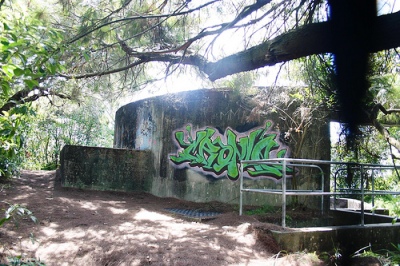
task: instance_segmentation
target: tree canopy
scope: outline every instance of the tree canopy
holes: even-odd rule
[[[148,83],[191,69],[210,81],[220,80],[230,75],[255,70],[301,58],[310,63],[305,67],[314,87],[318,84],[327,96],[333,99],[332,104],[328,106],[335,115],[333,119],[350,124],[353,132],[358,124],[373,124],[400,151],[400,145],[378,121],[378,112],[389,114],[396,112],[391,105],[376,104],[376,95],[369,93],[372,83],[370,78],[377,73],[373,66],[385,66],[385,71],[397,73],[397,66],[387,63],[399,60],[396,48],[400,46],[400,11],[396,10],[395,1],[352,0],[348,1],[332,0],[257,0],[251,1],[195,0],[105,0],[79,1],[75,0],[13,1],[1,0],[0,5],[0,48],[2,56],[0,70],[2,90],[0,101],[0,115],[9,114],[15,108],[44,97],[53,102],[55,98],[78,100],[89,94],[113,95],[125,90],[139,88]],[[385,60],[374,60],[374,55],[387,51]],[[316,72],[320,73],[316,79],[311,76]]]
[[[365,107],[366,102],[361,102],[367,89],[361,80],[365,80],[365,61],[369,54],[400,46],[399,27],[400,12],[392,12],[377,16],[376,1],[332,1],[315,0],[301,1],[258,0],[253,2],[212,0],[208,1],[152,1],[80,1],[66,0],[58,2],[59,8],[56,15],[39,8],[29,22],[30,31],[12,32],[17,28],[3,21],[3,53],[27,66],[23,69],[16,64],[3,66],[3,73],[7,79],[24,77],[24,88],[8,96],[0,110],[6,110],[17,102],[34,100],[26,97],[27,91],[36,90],[35,98],[53,93],[61,97],[74,97],[70,94],[43,89],[63,80],[98,78],[118,73],[118,78],[114,78],[113,87],[134,86],[153,78],[161,78],[143,75],[145,68],[155,62],[164,69],[165,75],[190,65],[212,81],[237,73],[261,68],[316,54],[334,54],[338,77],[344,76],[337,79],[339,98],[343,107],[356,103],[357,109]],[[41,16],[46,18],[46,35],[40,33],[40,28],[34,28]],[[36,53],[38,62],[28,64],[29,53]],[[2,1],[2,11],[13,8],[12,2]],[[343,109],[343,120],[351,122],[352,118],[345,116],[349,109]],[[340,71],[342,67],[348,66],[351,61],[358,66]],[[40,46],[31,46],[35,38],[40,38]],[[3,16],[4,20],[16,22],[16,18]],[[22,46],[28,44],[24,34],[30,36],[29,46]],[[24,21],[15,26],[22,30]],[[339,54],[344,55],[343,64],[339,59]],[[353,123],[361,123],[359,117]],[[22,53],[19,48],[26,48]]]

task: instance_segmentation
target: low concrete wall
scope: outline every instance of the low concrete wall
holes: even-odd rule
[[[371,224],[363,226],[356,225],[352,226],[325,227],[315,228],[310,228],[288,229],[291,231],[271,231],[274,237],[282,250],[290,252],[304,251],[305,250],[323,252],[331,252],[337,250],[343,255],[347,256],[355,252],[360,249],[371,245],[372,250],[379,250],[384,249],[393,250],[392,243],[397,244],[400,238],[400,224],[393,224],[395,225],[390,224]]]
[[[318,122],[307,128],[307,134],[298,134],[281,114],[267,109],[256,115],[252,110],[259,105],[253,94],[239,94],[233,91],[225,91],[204,89],[154,97],[137,101],[121,107],[115,114],[114,149],[65,146],[61,160],[61,174],[64,186],[84,187],[93,189],[138,190],[148,192],[159,197],[173,197],[189,201],[202,202],[218,201],[233,204],[239,204],[239,160],[255,160],[280,157],[316,158],[330,160],[329,124],[324,113],[315,114]],[[277,189],[281,187],[281,171],[280,166],[259,167],[249,166],[244,169],[245,187]],[[311,169],[296,169],[292,178],[288,179],[287,186],[291,188],[306,189],[329,188],[329,179],[323,185],[320,178],[314,178],[316,174]],[[257,193],[246,193],[243,201],[245,205],[262,205],[281,206],[280,195],[268,195]],[[288,87],[281,91],[287,93],[288,99],[284,101],[280,92],[268,96],[269,101],[274,102],[289,115],[295,112],[298,106],[292,103],[288,105],[290,91]],[[308,207],[320,208],[320,198],[295,197],[297,203],[305,202]],[[329,167],[323,170],[329,175]],[[288,197],[288,205],[294,197]]]
[[[138,191],[150,191],[152,186],[152,178],[153,174],[152,163],[152,155],[151,151],[145,151],[121,149],[116,149],[67,145],[61,150],[61,164],[60,168],[62,185],[66,187],[74,187],[90,189],[103,190]]]
[[[335,209],[337,210],[331,210],[329,215],[333,217],[333,219],[332,224],[336,226],[352,225],[356,225],[361,224],[361,211],[356,210],[352,210],[340,208]],[[367,224],[390,223],[395,219],[396,219],[397,222],[397,219],[387,215],[380,214],[376,213],[373,214],[366,211],[364,214],[364,223]]]
[[[278,112],[272,112],[267,106],[264,112],[252,112],[254,108],[259,105],[254,96],[249,96],[231,91],[225,91],[204,89],[177,93],[154,97],[133,102],[119,108],[115,116],[114,148],[152,151],[154,158],[152,162],[155,171],[151,181],[153,185],[150,193],[159,197],[173,197],[190,201],[201,202],[218,201],[233,204],[239,204],[239,192],[238,167],[240,159],[255,160],[280,157],[314,158],[330,160],[329,124],[324,113],[315,113],[315,121],[304,136],[293,131],[291,123]],[[281,186],[279,169],[250,168],[245,169],[246,187],[275,189]],[[314,178],[315,174],[312,169],[303,169],[297,168],[296,177],[288,180],[288,187],[295,186],[299,189],[316,189],[322,187],[321,178]],[[244,205],[262,205],[281,206],[281,200],[279,196],[256,193],[245,193]],[[283,93],[288,93],[289,89],[271,93],[267,101],[276,102],[290,117],[296,110],[296,105],[281,100]],[[309,207],[320,208],[320,197],[288,197],[288,204],[295,199],[297,203],[305,202]],[[329,190],[329,178],[323,185],[325,190]],[[325,167],[325,175],[329,176],[329,167]],[[330,201],[326,201],[327,209]]]
[[[181,170],[184,171],[190,171],[189,178],[175,184],[169,184],[167,179],[154,177],[153,159],[153,153],[149,150],[140,150],[118,149],[66,145],[61,152],[61,160],[60,173],[62,186],[98,190],[137,191],[152,193],[155,188],[160,191],[165,190],[163,197],[177,197],[186,200],[196,202],[220,201],[238,204],[240,182],[232,182],[227,179],[218,180],[219,182],[210,182],[206,179],[198,174],[190,170]],[[245,202],[253,202],[256,206],[258,202],[262,203],[265,199],[265,195],[255,194],[246,194],[244,197]],[[267,184],[276,186],[275,182],[268,180],[246,180],[244,184],[262,186]],[[274,202],[280,202],[281,200],[279,196],[275,196]],[[204,193],[199,193],[199,191],[207,191]]]

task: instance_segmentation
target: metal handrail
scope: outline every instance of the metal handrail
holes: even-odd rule
[[[271,194],[282,194],[282,227],[286,227],[286,196],[291,195],[316,196],[321,196],[321,209],[323,212],[323,196],[335,196],[356,195],[361,195],[361,225],[364,225],[364,195],[400,195],[400,192],[394,191],[378,191],[374,190],[374,176],[372,176],[372,191],[369,190],[365,191],[364,186],[363,174],[365,170],[383,170],[399,168],[398,166],[390,165],[344,162],[307,159],[279,158],[272,158],[274,159],[251,160],[240,160],[240,207],[239,214],[243,215],[243,192],[251,192]],[[334,181],[335,192],[330,192],[324,191],[324,174],[323,169],[317,165],[350,165],[359,167],[361,174],[361,188],[356,190],[361,192],[358,192],[350,189],[349,192],[336,192],[336,177]],[[243,186],[244,172],[243,172],[245,164],[267,164],[271,165],[282,164],[282,176],[281,181],[282,185],[282,189],[267,189],[245,188]],[[286,190],[286,183],[287,179],[286,168],[289,162],[290,166],[319,168],[321,175],[321,184],[322,188],[319,190]]]

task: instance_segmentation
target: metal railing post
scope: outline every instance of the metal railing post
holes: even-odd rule
[[[360,166],[361,178],[361,225],[364,225],[364,169],[363,165]]]
[[[361,225],[365,226],[365,195],[372,195],[373,201],[373,207],[375,203],[374,200],[375,195],[400,195],[400,191],[383,191],[375,189],[375,176],[374,169],[384,170],[385,169],[399,169],[399,167],[392,165],[366,164],[329,161],[304,159],[278,158],[271,158],[273,159],[257,160],[245,160],[241,161],[239,177],[240,179],[240,215],[243,215],[243,192],[250,192],[272,194],[282,196],[282,227],[286,228],[287,196],[307,195],[322,196],[321,203],[322,207],[322,211],[324,211],[324,196],[333,196],[335,200],[334,206],[336,209],[336,198],[344,195],[349,195],[351,194],[361,196],[361,210],[360,215]],[[276,166],[280,165],[282,166],[281,189],[266,189],[265,187],[262,189],[248,187],[244,188],[244,164],[248,164],[252,165],[257,164],[271,164]],[[324,185],[326,176],[318,164],[339,165],[356,165],[359,172],[361,172],[361,186],[359,189],[355,188],[348,190],[340,191],[337,182],[337,170],[333,176],[334,180],[333,187],[334,192],[329,191],[325,192]],[[287,187],[287,166],[291,167],[298,166],[319,168],[322,174],[322,187],[321,191],[315,190],[314,188],[311,190],[294,190]],[[364,175],[367,170],[372,170],[372,178],[371,183],[372,187],[371,192],[364,184],[365,179]]]
[[[286,161],[287,160],[283,159],[282,164],[283,169],[282,170],[282,227],[285,228],[286,226]]]
[[[241,216],[243,212],[242,210],[243,206],[243,162],[241,162],[240,167],[240,172],[239,176],[240,180],[240,208],[239,215]]]
[[[325,184],[324,185],[325,176],[323,172],[320,173],[322,174],[321,181],[322,179],[321,183],[322,181],[321,188],[321,192],[324,192],[324,188]],[[321,199],[321,214],[324,215],[324,197],[322,194]]]
[[[371,178],[372,194],[372,214],[375,214],[375,195],[374,197],[375,189],[374,173],[374,170],[371,170]]]
[[[336,208],[337,196],[336,194],[337,190],[337,175],[336,177],[337,172],[335,172],[334,177],[334,198],[333,202],[334,200],[333,207],[334,205],[334,210],[338,209]],[[330,165],[330,169],[332,169],[332,165]]]

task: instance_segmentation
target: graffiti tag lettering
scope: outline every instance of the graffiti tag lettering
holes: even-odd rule
[[[248,132],[240,134],[229,128],[227,128],[223,136],[214,128],[209,127],[196,131],[194,139],[191,125],[187,125],[185,129],[176,131],[174,135],[174,140],[179,149],[176,155],[170,155],[171,162],[179,167],[193,167],[198,170],[213,174],[215,176],[220,177],[226,174],[230,180],[238,180],[239,174],[240,160],[256,160],[274,158],[281,158],[285,157],[287,150],[281,147],[277,140],[277,134],[269,132],[268,131],[272,124],[271,122],[267,122],[264,128],[258,128]],[[263,176],[277,178],[282,178],[282,165],[270,165],[258,164],[250,165],[245,164],[244,171],[248,177],[258,177]],[[287,167],[287,172],[291,174],[291,169]]]

